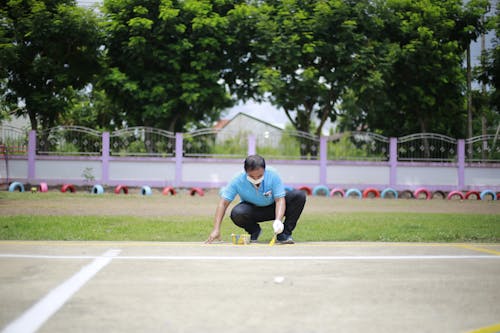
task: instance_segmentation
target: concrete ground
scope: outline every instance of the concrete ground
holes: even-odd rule
[[[500,322],[500,244],[346,243],[306,243],[271,247],[266,244],[248,245],[185,243],[110,242],[58,242],[0,241],[0,327],[5,332],[316,332],[494,332],[485,327],[496,327]]]

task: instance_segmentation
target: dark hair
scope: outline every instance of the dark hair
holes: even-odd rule
[[[244,164],[244,169],[247,173],[247,171],[252,171],[261,168],[265,169],[266,165],[265,166],[265,161],[263,157],[259,155],[250,155],[245,159]]]

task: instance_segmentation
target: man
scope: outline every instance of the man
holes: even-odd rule
[[[244,172],[234,177],[231,181],[221,192],[221,199],[216,209],[214,221],[214,227],[208,238],[207,243],[220,239],[220,227],[228,206],[238,194],[242,201],[234,207],[230,216],[233,222],[238,226],[246,230],[250,235],[251,242],[257,242],[261,232],[260,222],[273,220],[273,230],[277,236],[276,241],[283,244],[294,244],[292,233],[302,212],[306,199],[306,195],[303,191],[295,190],[285,192],[284,186],[280,177],[275,171],[266,169],[264,158],[258,155],[250,155],[244,161]]]

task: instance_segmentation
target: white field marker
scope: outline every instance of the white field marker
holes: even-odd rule
[[[118,256],[121,250],[115,249],[107,251],[100,256],[95,258],[91,263],[85,266],[77,273],[60,285],[51,291],[44,297],[29,309],[3,329],[2,333],[26,333],[35,332],[54,314],[84,285],[103,268],[111,262],[114,257]]]

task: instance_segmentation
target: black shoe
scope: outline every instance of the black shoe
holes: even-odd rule
[[[281,244],[294,244],[294,241],[292,237],[293,236],[283,233],[277,235],[277,242]]]
[[[260,235],[262,231],[263,230],[259,228],[259,230],[251,234],[250,241],[251,243],[255,243],[257,242]]]

